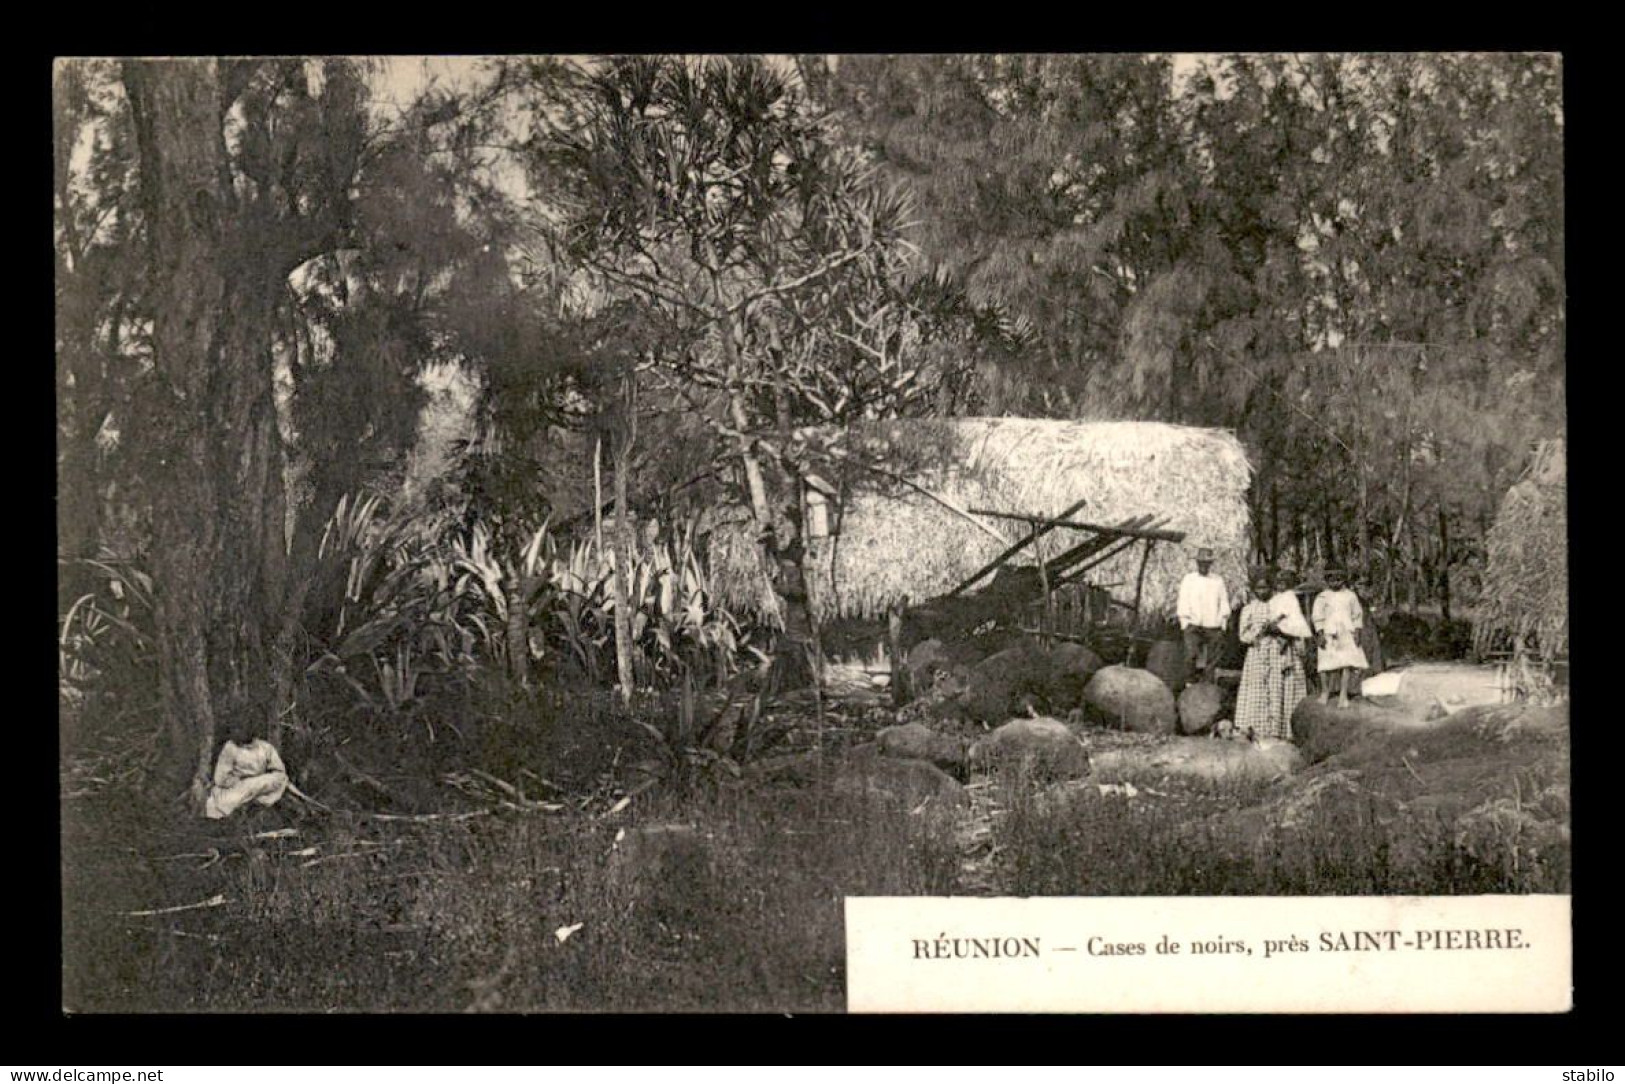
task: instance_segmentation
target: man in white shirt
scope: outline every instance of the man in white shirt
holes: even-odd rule
[[[1187,661],[1196,673],[1198,681],[1208,681],[1219,656],[1231,607],[1223,578],[1210,573],[1214,558],[1213,550],[1202,546],[1196,553],[1197,571],[1187,574],[1181,582],[1177,606],[1177,615],[1181,628]]]

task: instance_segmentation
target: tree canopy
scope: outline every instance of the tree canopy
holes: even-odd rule
[[[1422,558],[1428,542],[1408,538],[1420,520],[1455,519],[1460,542],[1475,538],[1536,438],[1564,426],[1562,109],[1559,59],[1535,55],[1275,55],[1192,58],[1121,56],[800,58],[809,85],[836,108],[846,134],[892,177],[911,183],[919,198],[922,249],[962,275],[973,297],[1005,303],[1034,327],[1037,346],[982,386],[983,409],[1064,416],[1138,417],[1237,428],[1261,460],[1254,498],[1260,556],[1350,562],[1378,574]]]

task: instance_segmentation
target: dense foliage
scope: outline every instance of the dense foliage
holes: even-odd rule
[[[405,60],[63,61],[55,69],[53,126],[63,673],[77,695],[101,689],[121,713],[158,716],[177,784],[205,772],[219,721],[249,711],[273,727],[310,727],[318,686],[350,688],[360,711],[400,719],[419,689],[500,676],[525,691],[558,665],[621,684],[708,681],[730,674],[750,635],[709,598],[700,546],[681,510],[729,489],[765,523],[777,514],[769,493],[831,463],[806,427],[896,417],[981,413],[1150,419],[1236,429],[1256,457],[1252,556],[1292,565],[1349,564],[1389,601],[1451,604],[1451,576],[1478,568],[1490,519],[1536,438],[1564,428],[1562,69],[1554,56],[1187,56],[1050,56],[441,62],[438,77],[414,80]],[[471,421],[434,450],[425,439],[448,381],[471,387]]]
[[[872,159],[919,194],[922,249],[962,276],[972,296],[1028,316],[1038,343],[981,386],[981,410],[1063,416],[1135,417],[1236,428],[1259,459],[1253,498],[1257,556],[1290,563],[1345,563],[1372,577],[1378,590],[1448,599],[1447,569],[1476,566],[1492,510],[1526,461],[1533,440],[1564,427],[1563,130],[1560,63],[1554,56],[1377,55],[1369,56],[800,58],[801,70]]]

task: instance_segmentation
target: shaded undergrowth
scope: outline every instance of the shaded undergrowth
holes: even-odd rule
[[[918,818],[886,816],[860,802],[820,793],[724,794],[650,806],[636,816],[498,815],[440,822],[322,821],[295,826],[296,836],[257,838],[268,822],[179,833],[133,822],[91,824],[113,812],[74,802],[65,868],[65,1005],[71,1010],[540,1010],[837,1011],[844,1006],[843,899],[849,895],[932,895],[950,892],[956,861],[950,841]],[[203,902],[218,896],[222,905],[162,915],[132,916],[124,912]]]

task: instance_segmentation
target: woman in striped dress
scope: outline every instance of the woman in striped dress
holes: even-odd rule
[[[1296,706],[1308,694],[1298,646],[1308,631],[1299,612],[1296,622],[1291,617],[1291,608],[1274,604],[1279,592],[1289,592],[1291,585],[1284,577],[1276,578],[1265,570],[1256,570],[1252,578],[1252,599],[1241,611],[1239,626],[1240,640],[1248,647],[1238,694],[1235,716],[1236,731],[1253,739],[1291,740],[1291,715]]]

